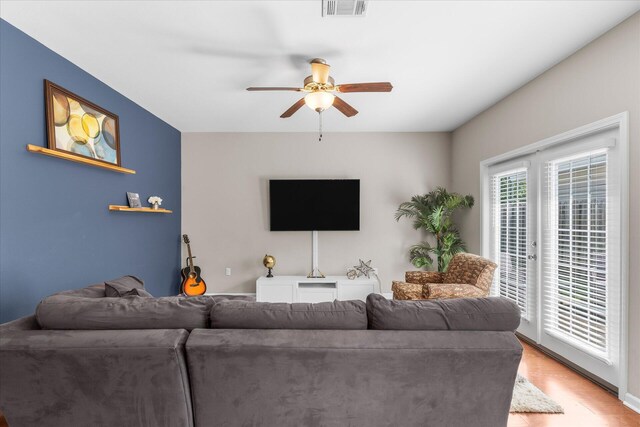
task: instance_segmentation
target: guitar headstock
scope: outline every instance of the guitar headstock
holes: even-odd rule
[[[190,244],[190,242],[189,238],[187,234],[183,234],[183,239],[185,244]]]

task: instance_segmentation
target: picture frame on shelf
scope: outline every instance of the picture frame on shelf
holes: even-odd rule
[[[127,196],[128,202],[130,208],[140,208],[142,207],[139,194],[131,192],[127,192]]]

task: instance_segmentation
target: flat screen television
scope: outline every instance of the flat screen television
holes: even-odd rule
[[[330,231],[359,230],[360,222],[360,181],[355,179],[323,179],[319,180],[269,180],[270,216],[270,231]]]

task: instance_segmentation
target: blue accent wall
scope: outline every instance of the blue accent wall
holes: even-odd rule
[[[0,322],[31,314],[42,298],[58,291],[82,287],[126,274],[136,275],[144,279],[148,290],[156,296],[177,294],[179,281],[181,212],[180,132],[108,86],[8,23],[0,19]],[[44,78],[49,80],[87,99],[119,116],[122,166],[136,170],[137,175],[129,175],[28,152],[26,144],[47,146],[44,101]],[[173,215],[108,211],[108,204],[126,204],[126,191],[139,192],[144,205],[151,194],[163,197],[163,207],[173,210]]]

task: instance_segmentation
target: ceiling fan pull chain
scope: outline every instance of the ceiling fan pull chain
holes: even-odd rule
[[[322,111],[319,111],[319,140],[317,141],[321,142],[322,140]]]

